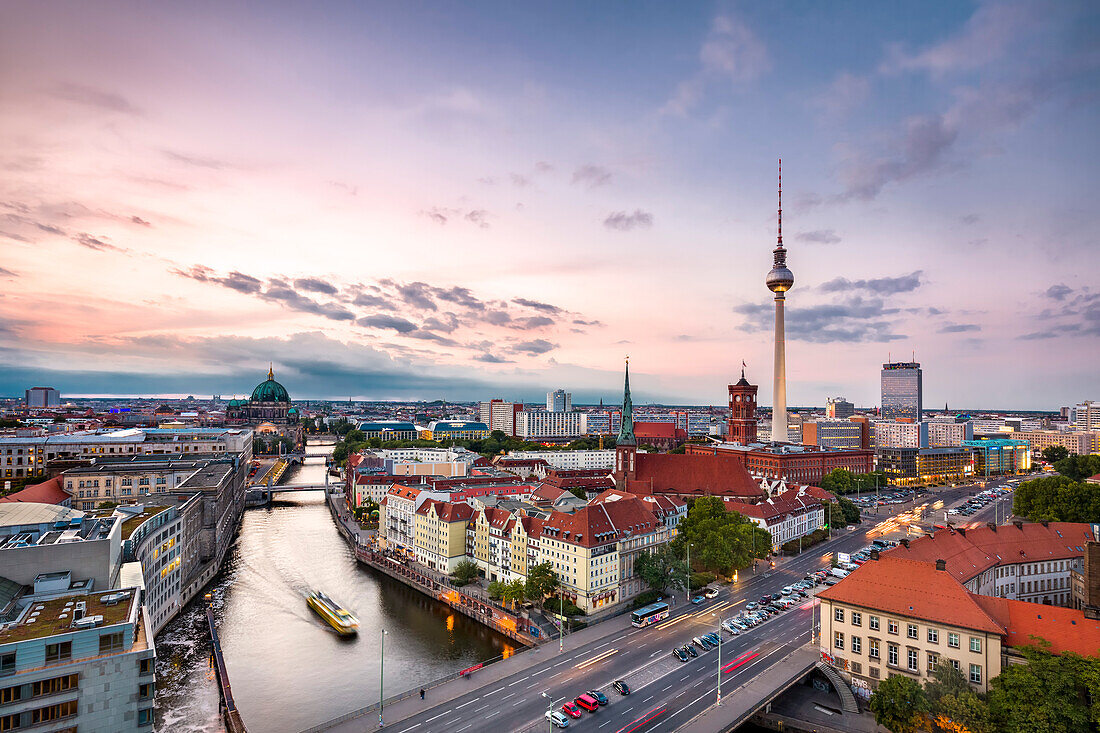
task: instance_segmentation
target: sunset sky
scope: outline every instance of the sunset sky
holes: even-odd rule
[[[1099,244],[1100,6],[1093,2],[732,2],[10,3],[0,22],[0,395],[48,384],[67,394],[247,394],[271,363],[294,398],[533,399],[562,386],[580,402],[619,398],[623,357],[630,354],[635,402],[721,404],[744,359],[764,405],[771,402],[772,303],[763,282],[775,243],[777,158],[784,158],[784,238],[796,283],[787,300],[788,402],[821,406],[829,394],[877,405],[880,363],[915,356],[924,366],[926,406],[1050,409],[1100,395],[1100,253]]]

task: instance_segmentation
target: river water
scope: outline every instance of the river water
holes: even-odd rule
[[[356,564],[353,552],[335,528],[321,491],[282,494],[269,508],[246,509],[238,537],[213,588],[215,612],[234,695],[246,726],[254,733],[296,732],[379,700],[381,632],[386,630],[384,693],[389,696],[512,650],[511,641],[396,581]],[[209,660],[210,649],[201,595],[157,636],[157,730],[166,733],[211,733],[225,730],[219,715],[218,692]],[[360,634],[349,639],[337,636],[311,612],[304,599],[312,587],[321,589],[360,617]],[[285,483],[311,483],[324,481],[323,459],[306,459],[306,465],[291,470]]]

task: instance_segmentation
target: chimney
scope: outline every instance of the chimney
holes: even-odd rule
[[[943,559],[936,559],[936,571],[946,571],[946,561]]]
[[[879,550],[876,549],[872,549],[870,553],[870,560],[877,561],[879,558]]]
[[[992,522],[987,522],[987,526],[994,532],[998,531],[997,530],[997,526],[996,523]]]
[[[909,547],[909,540],[908,538],[904,538],[900,540],[901,545],[908,549]]]
[[[1013,525],[1018,529],[1022,530],[1023,522],[1020,520],[1013,520]]]

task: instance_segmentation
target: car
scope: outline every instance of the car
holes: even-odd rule
[[[545,716],[552,724],[559,728],[569,728],[569,720],[561,712],[555,711],[546,711]]]
[[[591,690],[584,693],[587,695],[595,699],[600,706],[604,706],[610,703],[607,697],[604,693],[597,691]]]
[[[759,604],[764,605],[768,603],[772,600],[771,595],[764,595],[758,600]]]
[[[688,654],[681,648],[677,647],[672,650],[673,655],[682,662],[687,662],[689,658]]]
[[[575,700],[575,704],[591,713],[598,710],[599,704],[597,699],[585,693],[579,696]]]
[[[720,645],[721,641],[721,638],[719,634],[715,632],[709,632],[701,637],[706,639],[716,646]]]
[[[739,635],[743,629],[737,624],[731,621],[723,622],[722,627],[728,632],[735,636]]]
[[[719,593],[719,589],[711,587],[707,589],[704,594],[706,598],[715,598]]]
[[[771,596],[770,600],[775,601],[779,600],[783,597],[781,593],[776,593]]]
[[[705,652],[710,650],[711,646],[710,642],[702,638],[697,636],[692,639],[693,643],[698,646],[698,648]]]
[[[682,650],[689,654],[693,658],[698,656],[698,653],[693,645],[686,645],[682,647]]]
[[[746,611],[752,611],[756,610],[760,605],[756,602],[750,602],[746,604]]]
[[[575,719],[579,719],[583,716],[581,711],[574,702],[567,702],[562,705],[562,709],[566,714]]]
[[[705,601],[705,597],[701,595],[692,598],[691,601],[692,604],[700,604]]]
[[[785,596],[789,596],[793,590],[791,586],[786,586],[780,590],[780,595]]]
[[[626,682],[622,680],[618,680],[613,683],[613,687],[620,695],[625,696],[630,695],[630,689]]]

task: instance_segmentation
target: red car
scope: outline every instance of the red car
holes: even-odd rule
[[[562,707],[563,711],[572,718],[577,719],[582,717],[582,712],[574,702],[566,702]]]

